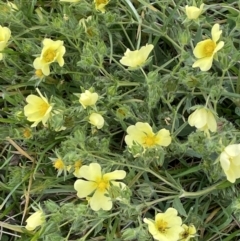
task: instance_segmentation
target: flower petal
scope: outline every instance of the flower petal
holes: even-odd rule
[[[227,145],[229,146],[225,147],[224,151],[230,156],[233,157],[240,155],[240,144],[233,144],[231,145]]]
[[[74,188],[77,192],[77,196],[80,198],[83,198],[89,196],[95,189],[96,191],[97,185],[95,182],[82,180],[76,180],[74,184]]]
[[[161,129],[156,135],[156,140],[159,140],[155,143],[162,146],[168,146],[171,142],[171,138],[169,130],[168,130],[164,128],[165,129]]]
[[[85,165],[84,165],[80,168],[80,172],[81,176],[87,180],[91,181],[95,181],[101,178],[102,178],[101,166],[97,163],[91,163],[89,166]]]
[[[126,175],[126,172],[122,170],[115,170],[115,171],[108,173],[107,173],[103,175],[103,179],[106,180],[110,181],[111,180],[115,180],[124,179]]]
[[[222,30],[220,30],[220,25],[219,24],[215,24],[212,28],[211,32],[212,38],[212,39],[215,43],[219,40],[221,33],[222,35]]]
[[[110,210],[112,207],[112,202],[110,197],[105,196],[105,194],[108,194],[108,192],[103,192],[97,189],[93,196],[90,199],[90,204],[91,208],[95,211],[97,211],[101,209],[106,210]]]
[[[195,61],[193,65],[192,66],[193,68],[198,67],[202,70],[200,71],[207,71],[212,67],[213,57],[214,56],[210,56],[210,57],[201,58],[201,59]]]
[[[215,49],[214,50],[213,54],[214,54],[220,50],[222,47],[223,49],[224,43],[223,41],[220,41],[217,45]]]

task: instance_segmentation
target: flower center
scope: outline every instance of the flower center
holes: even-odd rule
[[[50,106],[49,104],[43,101],[41,105],[39,107],[39,112],[41,116],[44,116]]]
[[[60,170],[58,169],[64,169],[64,165],[65,166],[62,160],[61,159],[57,159],[54,163],[53,165],[56,169]]]
[[[101,180],[97,182],[97,189],[103,192],[107,189],[108,189],[109,185],[109,181],[108,181],[101,179]]]
[[[46,50],[43,56],[44,61],[48,63],[54,61],[55,55],[56,57],[56,53],[53,49],[50,49]]]
[[[163,220],[159,220],[159,222],[158,220],[156,224],[157,230],[161,233],[165,233],[167,228],[168,228],[168,223]]]
[[[151,147],[155,145],[156,144],[156,140],[155,136],[149,136],[147,135],[144,139],[144,145],[147,147]]]
[[[210,39],[208,40],[207,40],[204,46],[204,53],[206,57],[208,57],[212,56],[213,53],[216,46],[216,44]]]

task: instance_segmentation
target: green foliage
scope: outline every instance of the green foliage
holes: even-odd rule
[[[0,187],[2,191],[0,207],[0,225],[3,229],[0,239],[4,241],[21,240],[57,241],[61,240],[90,241],[96,240],[135,241],[149,241],[154,240],[142,218],[148,217],[154,220],[155,215],[171,207],[176,208],[184,224],[193,224],[197,230],[197,235],[190,240],[209,241],[218,241],[239,240],[239,228],[237,224],[240,220],[239,179],[234,183],[228,182],[218,159],[226,146],[240,143],[240,128],[239,27],[240,8],[238,1],[206,1],[204,13],[195,21],[186,19],[185,5],[200,5],[202,1],[169,0],[159,1],[138,0],[110,1],[104,14],[96,10],[93,1],[82,0],[76,3],[36,0],[32,1],[20,0],[13,1],[20,10],[14,11],[5,2],[0,0],[0,12],[1,26],[7,26],[11,31],[11,37],[6,47],[0,51],[5,56],[0,62],[1,71],[0,76],[0,138],[1,142]],[[90,208],[89,200],[77,196],[74,187],[76,178],[73,174],[77,160],[83,165],[99,162],[104,173],[119,170],[126,170],[126,176],[122,181],[127,187],[110,185],[108,194],[113,201],[113,208],[109,211],[102,210],[95,212]],[[157,146],[145,149],[141,144],[134,142],[131,147],[127,146],[125,139],[128,128],[138,122],[149,123],[155,133],[164,128],[170,132],[172,140],[169,146]],[[213,65],[209,71],[204,72],[191,66],[196,59],[192,51],[199,42],[211,37],[211,27],[218,22],[222,31],[221,39],[226,45],[214,56]],[[37,76],[33,64],[34,59],[40,56],[45,38],[63,41],[66,51],[62,68],[57,62],[51,63],[49,76]],[[24,111],[27,95],[37,95],[37,87],[53,106],[51,117],[45,126],[40,123],[35,128],[30,126],[34,123],[27,120]],[[188,116],[199,107],[206,107],[211,109],[217,121],[217,131],[207,134],[188,125]],[[153,44],[154,48],[148,59],[141,68],[129,68],[119,62],[128,48],[132,51],[139,49],[147,44]],[[43,225],[34,231],[28,231],[23,227],[33,208],[39,205],[43,210],[47,219]],[[81,95],[86,90],[98,93],[97,103],[84,109],[79,100]],[[89,116],[93,113],[101,114],[105,120],[103,128],[99,129],[89,123]],[[58,177],[52,159],[59,158],[64,162],[64,169]]]

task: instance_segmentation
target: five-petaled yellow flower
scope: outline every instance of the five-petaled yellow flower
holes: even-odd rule
[[[37,228],[37,227],[42,225],[45,221],[45,216],[42,210],[39,210],[37,211],[30,216],[28,218],[26,221],[27,225],[25,227],[28,231],[32,231]]]
[[[143,66],[147,59],[151,51],[153,50],[154,46],[151,44],[146,44],[146,46],[141,47],[140,50],[130,51],[128,48],[127,50],[124,54],[124,56],[120,61],[121,64],[129,67],[134,68]]]
[[[178,241],[180,233],[183,232],[182,221],[182,219],[178,216],[177,215],[178,213],[176,209],[172,208],[168,208],[165,213],[158,213],[155,217],[155,221],[146,218],[145,217],[143,221],[148,224],[148,227],[149,231],[154,238],[155,239],[159,241]]]
[[[65,53],[65,48],[63,45],[63,41],[58,40],[56,41],[50,40],[52,39],[45,38],[43,41],[43,48],[40,57],[38,57],[34,60],[33,64],[34,68],[38,70],[41,69],[43,74],[47,77],[50,73],[50,64],[54,62],[58,62],[58,63],[61,67],[64,65],[64,61],[63,56]]]
[[[112,207],[112,199],[108,196],[108,192],[110,185],[114,185],[118,186],[121,185],[121,182],[116,182],[112,180],[117,180],[125,178],[126,172],[122,170],[116,170],[110,173],[102,174],[101,167],[98,163],[92,163],[88,166],[84,165],[80,168],[80,176],[87,180],[77,180],[74,185],[74,188],[77,192],[77,196],[80,198],[89,198],[89,195],[93,194],[92,195],[89,200],[89,203],[92,210],[97,211],[101,209],[106,210],[110,210]]]
[[[196,19],[200,16],[203,11],[204,4],[202,4],[201,3],[200,8],[198,8],[194,6],[190,6],[186,5],[185,7],[187,18],[191,20]]]
[[[134,143],[135,142],[139,144],[144,148],[150,148],[158,146],[168,146],[171,142],[171,138],[169,130],[163,129],[162,129],[155,134],[152,130],[151,126],[147,123],[138,122],[134,125],[132,125],[127,128],[127,133],[129,134],[125,136],[125,141],[127,145],[131,148],[131,147]]]
[[[79,101],[85,110],[87,106],[91,106],[95,105],[96,101],[97,103],[98,98],[98,94],[94,92],[95,93],[90,92],[89,90],[85,90],[85,92],[80,94],[80,98]]]
[[[232,145],[228,145],[220,155],[220,163],[223,170],[229,182],[234,183],[238,177],[239,179],[240,177],[240,144],[230,144]]]
[[[0,25],[0,60],[4,59],[3,58],[3,53],[2,55],[1,51],[3,51],[7,44],[10,38],[11,34],[11,32],[9,28],[5,27],[3,27]]]
[[[95,9],[102,12],[103,13],[105,13],[105,7],[109,2],[109,0],[94,0],[95,5]]]
[[[37,91],[40,96],[32,95],[27,96],[26,100],[28,104],[24,107],[24,114],[27,118],[28,121],[33,122],[35,122],[30,126],[32,127],[36,127],[40,121],[41,122],[42,122],[45,127],[46,123],[50,117],[50,116],[52,109],[52,104],[49,103],[47,99],[47,98],[44,97],[38,89],[37,90]]]
[[[217,123],[212,111],[204,107],[203,107],[196,109],[188,118],[188,122],[190,126],[194,126],[201,131],[204,131],[208,136],[209,134],[209,130],[212,132],[216,132],[217,130]]]
[[[220,28],[219,24],[215,24],[212,28],[211,32],[212,38],[213,39],[207,39],[200,42],[197,45],[194,49],[193,53],[198,60],[196,60],[192,66],[193,68],[198,67],[202,70],[200,71],[208,71],[212,66],[213,59],[215,54],[224,46],[224,42],[222,41],[221,41],[218,43],[217,43],[219,39],[221,34],[222,34],[222,30],[220,30]]]
[[[188,226],[184,224],[182,226],[184,230],[184,231],[180,233],[179,241],[188,241],[192,238],[195,237],[196,233],[196,229],[194,225],[190,225]]]

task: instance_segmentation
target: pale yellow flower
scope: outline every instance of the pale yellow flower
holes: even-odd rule
[[[239,179],[240,177],[240,144],[231,144],[233,145],[228,145],[220,155],[220,163],[223,170],[229,182],[234,183],[238,177]]]
[[[28,218],[26,221],[27,225],[25,227],[27,230],[32,231],[37,228],[37,227],[42,225],[45,221],[45,217],[43,212],[42,210],[38,210],[29,217]]]
[[[188,122],[190,126],[194,126],[201,131],[203,131],[207,134],[209,134],[209,130],[212,132],[216,132],[217,130],[217,123],[215,118],[212,112],[208,109],[204,107],[203,107],[196,109],[188,118]]]
[[[96,101],[97,103],[98,98],[98,94],[94,92],[95,93],[90,92],[89,90],[85,90],[85,93],[82,93],[81,92],[79,101],[85,110],[87,108],[87,106],[91,106],[95,105]]]
[[[108,195],[108,191],[111,185],[119,185],[119,183],[112,180],[117,180],[125,178],[126,172],[122,170],[116,170],[110,173],[102,174],[101,167],[98,163],[92,163],[88,166],[84,165],[80,168],[80,176],[86,180],[79,179],[74,183],[74,188],[77,192],[77,196],[80,198],[88,198],[89,200],[89,195],[93,194],[90,198],[89,203],[92,210],[97,211],[101,209],[106,210],[110,210],[112,207],[112,200]]]
[[[203,11],[204,4],[202,4],[201,3],[200,8],[198,8],[194,6],[190,6],[186,5],[185,7],[187,18],[191,20],[196,19],[200,16]]]
[[[104,123],[104,118],[102,117],[103,116],[97,113],[92,113],[89,118],[89,123],[90,123],[95,126],[98,128],[96,129],[101,129],[103,127]]]
[[[11,34],[11,32],[9,28],[5,27],[3,27],[0,25],[0,60],[4,59],[3,58],[3,53],[2,55],[1,51],[3,51],[7,44],[10,38]]]
[[[40,96],[32,95],[27,96],[26,100],[28,104],[24,107],[24,114],[27,118],[28,121],[33,122],[35,122],[30,126],[32,127],[36,127],[40,121],[41,122],[42,122],[45,127],[46,123],[50,117],[51,112],[52,108],[52,105],[48,102],[47,98],[44,97],[38,89],[37,90],[37,91]]]
[[[212,38],[213,39],[207,39],[200,42],[197,45],[194,49],[193,53],[196,58],[198,58],[198,60],[196,60],[192,66],[193,68],[198,67],[202,70],[200,71],[208,71],[212,66],[213,59],[215,54],[224,46],[224,42],[222,41],[221,40],[218,44],[217,41],[219,40],[221,33],[222,35],[222,30],[220,30],[220,28],[219,24],[215,24],[212,28],[211,32]]]
[[[140,50],[130,51],[128,48],[127,50],[124,54],[124,56],[120,61],[121,64],[127,66],[134,68],[143,66],[147,59],[151,51],[153,50],[154,46],[151,44],[146,44],[146,46],[141,47]]]
[[[190,225],[188,226],[184,224],[182,226],[184,230],[184,231],[180,233],[179,240],[180,241],[188,241],[192,238],[195,237],[196,233],[196,229],[194,225]]]
[[[155,217],[155,221],[146,218],[145,217],[143,221],[148,224],[148,227],[149,231],[154,238],[155,239],[159,241],[178,241],[180,233],[183,231],[182,224],[182,219],[176,215],[178,214],[178,213],[176,209],[172,208],[168,208],[165,213],[158,213]]]
[[[95,5],[95,9],[102,12],[103,13],[105,13],[105,7],[109,2],[109,0],[94,0]]]
[[[65,48],[63,45],[63,41],[58,40],[56,41],[50,40],[52,39],[45,38],[43,41],[43,48],[40,57],[38,57],[34,60],[33,65],[36,70],[41,69],[44,75],[47,76],[50,74],[50,69],[49,67],[51,63],[56,62],[62,67],[64,65],[64,61],[63,56],[65,53]]]
[[[139,144],[144,148],[150,148],[158,146],[168,146],[171,142],[171,138],[169,130],[163,129],[162,129],[155,134],[152,130],[151,126],[147,123],[138,122],[134,125],[132,125],[127,128],[127,133],[129,134],[125,136],[125,141],[127,145],[131,148],[131,147],[134,143],[135,142]]]

